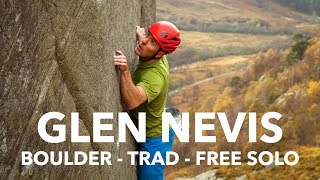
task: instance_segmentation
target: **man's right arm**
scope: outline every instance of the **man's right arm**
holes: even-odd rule
[[[118,51],[119,55],[115,56],[114,59],[114,63],[118,68],[121,73],[120,76],[120,86],[121,96],[122,100],[126,106],[127,110],[131,110],[137,107],[148,100],[147,95],[143,88],[141,86],[137,86],[133,83],[131,74],[128,68],[126,57],[123,55],[121,51]]]

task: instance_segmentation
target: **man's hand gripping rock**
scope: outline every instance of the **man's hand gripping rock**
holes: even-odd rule
[[[122,73],[128,70],[128,64],[126,56],[125,57],[121,51],[116,51],[116,55],[114,57],[114,65],[117,66],[117,67],[120,71]]]

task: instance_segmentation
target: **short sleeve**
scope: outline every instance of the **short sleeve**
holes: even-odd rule
[[[144,73],[141,77],[140,82],[137,83],[137,86],[139,86],[143,88],[147,95],[148,101],[148,103],[152,102],[161,92],[163,88],[164,82],[164,77],[155,70],[151,69],[148,72]]]

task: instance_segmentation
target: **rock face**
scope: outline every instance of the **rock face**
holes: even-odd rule
[[[78,1],[72,0],[9,0],[0,2],[0,52],[0,173],[0,179],[136,179],[136,167],[130,165],[127,151],[136,149],[133,137],[128,136],[127,143],[71,143],[70,136],[70,112],[80,112],[80,135],[92,135],[92,112],[114,112],[113,129],[115,141],[118,137],[117,112],[122,111],[119,90],[119,74],[112,63],[112,55],[114,50],[121,50],[127,57],[132,71],[138,60],[133,51],[136,43],[135,26],[146,27],[155,20],[155,0],[125,0],[117,1],[95,0]],[[21,166],[21,151],[28,151],[34,152],[41,151],[69,151],[71,158],[74,151],[111,151],[113,166],[68,166],[62,165],[58,166],[48,165],[41,166],[35,165]],[[49,133],[57,135],[52,129],[52,125],[58,123],[66,125],[67,138],[65,142],[56,144],[48,143],[40,138],[37,128],[38,121],[42,115],[52,111],[61,112],[67,116],[61,121],[50,121],[46,128]],[[118,162],[113,159],[123,158],[123,162]]]

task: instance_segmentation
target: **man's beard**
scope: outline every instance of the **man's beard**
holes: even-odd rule
[[[155,58],[151,57],[143,57],[139,56],[139,60],[143,62],[146,62],[151,60]]]
[[[143,62],[145,62],[155,59],[155,57],[161,50],[160,48],[158,51],[153,54],[153,56],[149,57],[145,57],[139,56],[139,60]]]

